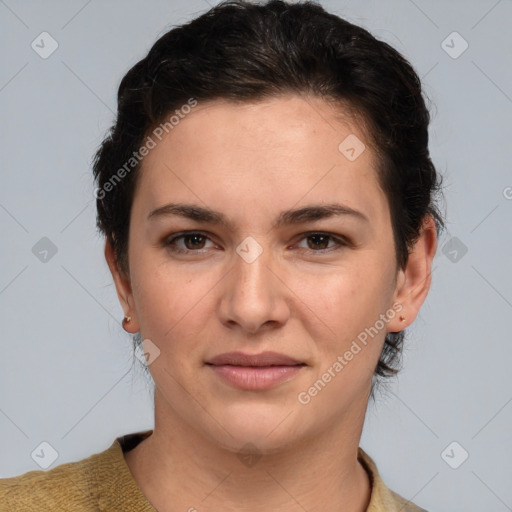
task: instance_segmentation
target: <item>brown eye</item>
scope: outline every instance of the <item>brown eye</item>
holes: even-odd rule
[[[171,237],[164,245],[171,251],[180,253],[199,252],[207,247],[204,246],[209,239],[209,237],[199,232],[192,232],[188,233],[184,233]]]
[[[348,245],[346,241],[339,237],[326,233],[309,233],[304,236],[302,240],[306,240],[307,247],[301,246],[304,248],[314,252],[320,252],[334,250],[344,246]]]
[[[186,248],[191,250],[203,248],[205,240],[205,237],[201,235],[197,234],[194,234],[190,235],[184,235],[183,238]]]
[[[312,235],[306,238],[313,243],[308,243],[309,248],[314,249],[325,249],[327,248],[329,243],[330,237],[325,235]]]

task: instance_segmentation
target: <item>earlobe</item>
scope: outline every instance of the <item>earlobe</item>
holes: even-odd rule
[[[109,267],[116,289],[117,295],[124,312],[124,318],[122,322],[123,329],[128,332],[133,333],[138,332],[138,323],[136,318],[133,298],[130,280],[119,267],[113,246],[108,236],[105,241],[105,258]]]
[[[394,303],[401,304],[401,308],[396,317],[388,322],[388,332],[398,332],[409,326],[416,318],[430,288],[431,281],[432,263],[437,249],[437,233],[435,223],[431,216],[427,216],[424,221],[418,239],[409,254],[408,261],[404,269],[400,269],[394,296]]]

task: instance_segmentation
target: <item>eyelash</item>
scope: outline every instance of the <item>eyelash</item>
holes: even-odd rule
[[[197,253],[201,254],[207,249],[202,249],[194,250],[178,248],[175,244],[177,240],[196,235],[209,239],[208,235],[206,233],[198,231],[187,231],[173,236],[165,241],[164,245],[172,252],[182,254]],[[345,247],[350,245],[348,241],[343,238],[324,232],[318,232],[310,232],[304,233],[300,241],[315,236],[324,236],[335,242],[338,246],[318,250],[306,249],[305,250],[312,253],[318,253],[322,254]]]

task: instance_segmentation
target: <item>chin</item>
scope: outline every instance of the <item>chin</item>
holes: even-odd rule
[[[229,407],[229,409],[218,414],[219,422],[224,428],[215,430],[216,442],[228,450],[238,453],[243,446],[254,445],[262,455],[281,451],[294,442],[295,438],[299,436],[301,427],[296,424],[297,418],[293,411],[286,408],[281,404],[270,405],[266,404],[257,405],[253,403]],[[294,437],[290,436],[293,431]]]

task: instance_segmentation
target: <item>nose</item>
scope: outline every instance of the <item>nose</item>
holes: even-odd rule
[[[264,251],[253,261],[247,260],[236,253],[233,258],[233,266],[222,281],[221,296],[218,308],[218,314],[223,324],[232,329],[237,328],[246,333],[255,334],[260,331],[283,326],[286,322],[290,315],[291,292],[285,282],[285,277],[274,260],[270,251]]]

